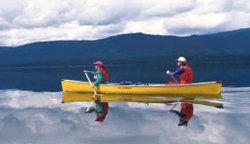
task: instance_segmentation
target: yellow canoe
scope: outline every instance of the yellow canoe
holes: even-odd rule
[[[160,103],[179,102],[185,102],[194,104],[198,104],[203,105],[210,106],[218,108],[223,108],[223,104],[219,102],[212,101],[208,99],[189,99],[178,97],[167,97],[161,96],[155,97],[157,96],[139,95],[127,95],[107,94],[98,94],[97,98],[99,101],[106,102],[134,102],[153,103]],[[93,93],[77,93],[67,92],[63,92],[62,97],[62,101],[63,103],[76,102],[87,102],[92,101],[93,95]]]
[[[105,84],[101,84],[95,88],[97,92],[97,93],[106,94],[117,94],[138,95],[145,95],[160,96],[164,95],[165,96],[179,96],[189,98],[197,97],[220,98],[221,96],[221,91],[222,83],[220,82],[203,82],[201,83],[183,84],[173,85],[169,85],[169,86],[161,84],[136,85],[120,85],[115,83]],[[80,81],[66,80],[62,80],[61,83],[63,92],[68,92],[89,93],[93,93],[93,91],[89,83],[87,82]]]

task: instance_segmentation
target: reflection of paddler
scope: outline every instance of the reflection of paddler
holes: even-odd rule
[[[95,121],[99,122],[103,122],[105,120],[107,113],[108,115],[109,104],[106,102],[95,101],[95,106],[90,108],[88,112],[87,110],[86,113],[89,113],[96,112],[97,117],[96,117]]]
[[[178,126],[187,126],[188,124],[188,123],[192,117],[193,115],[193,104],[189,104],[189,103],[182,102],[181,104],[181,108],[180,112],[175,110],[170,110],[170,112],[174,113],[179,116],[179,121]]]

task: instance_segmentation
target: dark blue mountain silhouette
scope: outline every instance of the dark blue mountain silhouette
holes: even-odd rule
[[[0,78],[1,82],[0,89],[16,89],[40,91],[61,91],[60,79],[86,80],[82,72],[83,69],[93,70],[92,62],[98,60],[102,60],[107,64],[106,67],[109,73],[110,82],[119,82],[127,80],[135,82],[156,83],[164,83],[172,79],[165,74],[166,69],[174,70],[177,68],[175,60],[178,56],[183,55],[187,58],[194,71],[194,82],[219,80],[223,81],[223,86],[249,86],[250,77],[249,76],[250,69],[248,66],[250,59],[250,29],[243,29],[239,30],[214,34],[189,36],[185,37],[148,35],[140,33],[120,35],[93,41],[62,41],[40,42],[14,47],[0,47]],[[91,67],[84,67],[81,66],[91,65]],[[58,67],[46,67],[48,66],[60,66]]]
[[[134,62],[138,63],[157,62],[171,62],[179,56],[182,55],[187,57],[191,61],[205,61],[210,62],[217,61],[221,62],[226,61],[246,61],[250,60],[250,28],[248,29],[244,29],[220,33],[204,35],[196,35],[184,37],[148,35],[140,33],[119,35],[99,40],[89,41],[61,41],[39,42],[24,45],[16,47],[0,47],[0,66],[5,67],[15,66],[60,65],[79,65],[88,64],[96,60],[103,60],[107,63],[129,63]]]

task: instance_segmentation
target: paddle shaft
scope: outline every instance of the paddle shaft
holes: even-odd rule
[[[169,111],[173,110],[177,105],[177,103],[174,104],[174,105]]]
[[[94,92],[94,93],[93,97],[97,95],[97,93],[94,87],[93,86],[92,82],[91,82],[89,77],[87,73],[88,72],[84,72],[87,79],[92,88],[92,89]],[[93,104],[94,102],[93,99],[86,110],[86,112],[89,111],[90,108]]]
[[[167,110],[169,111],[173,110],[177,105],[178,104],[177,101],[167,101],[167,103],[165,104],[170,105],[174,105],[170,108],[172,109]]]
[[[170,76],[177,84],[178,82],[175,77],[171,74],[170,75]]]
[[[93,86],[92,82],[91,82],[89,77],[87,73],[88,72],[84,72],[87,79],[89,83],[92,87],[92,91],[93,90],[95,95],[97,95],[97,93],[94,87]]]

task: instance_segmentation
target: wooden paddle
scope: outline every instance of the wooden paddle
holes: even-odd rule
[[[91,86],[94,93],[93,98],[94,98],[98,95],[95,88],[94,87],[94,86],[91,81],[87,73],[87,72],[84,71],[86,77],[88,81]],[[86,111],[87,113],[92,105],[93,105],[94,101],[93,99],[87,108]]]
[[[174,76],[170,74],[170,76],[177,84],[178,82]]]
[[[97,95],[97,93],[94,87],[94,86],[91,81],[87,73],[88,72],[84,72],[87,79],[92,88],[92,90],[93,90],[95,95]]]
[[[178,82],[174,76],[172,75],[170,71],[167,71],[167,75],[171,75],[170,76],[177,84]],[[169,73],[168,74],[168,72],[169,72]]]

